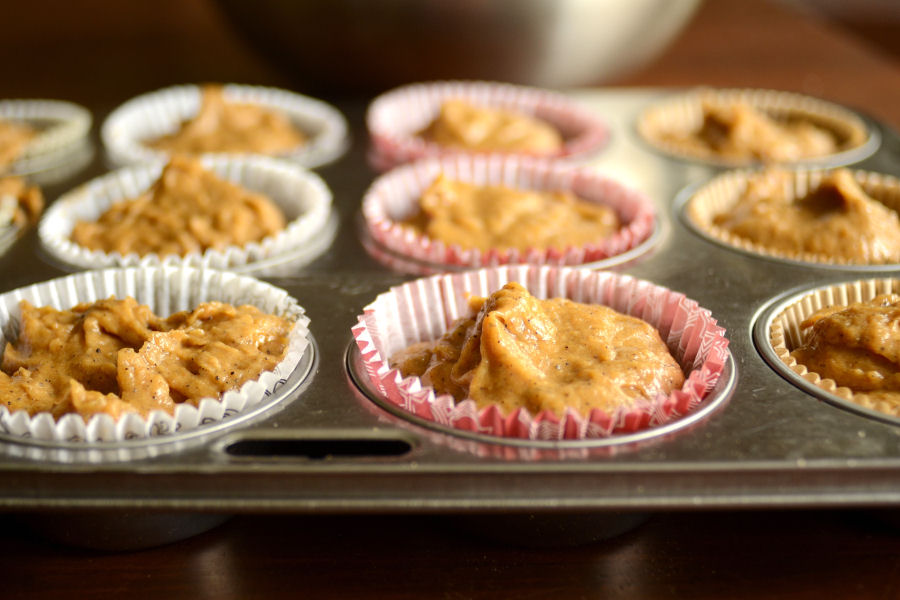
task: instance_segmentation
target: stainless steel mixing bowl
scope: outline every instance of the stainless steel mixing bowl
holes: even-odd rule
[[[460,78],[498,80],[549,87],[565,87],[599,83],[645,64],[662,50],[689,20],[701,0],[253,0],[217,0],[225,15],[256,47],[271,58],[289,66],[304,88],[361,91],[378,91],[394,85],[414,81]]]

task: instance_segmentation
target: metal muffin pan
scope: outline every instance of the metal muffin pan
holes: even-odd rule
[[[604,117],[613,129],[610,146],[589,161],[604,173],[650,194],[657,206],[662,227],[652,248],[615,269],[681,292],[708,308],[728,332],[732,362],[722,386],[733,380],[708,411],[683,427],[621,440],[617,444],[520,446],[461,436],[413,423],[372,401],[352,364],[354,350],[350,330],[362,308],[388,287],[417,276],[391,270],[366,252],[357,225],[361,197],[375,176],[365,162],[364,101],[341,105],[354,130],[355,145],[343,159],[318,171],[332,189],[340,223],[335,240],[320,256],[268,280],[290,292],[306,310],[316,345],[312,373],[273,411],[262,413],[248,423],[212,432],[198,443],[140,460],[68,463],[22,456],[22,443],[0,440],[0,509],[23,511],[136,510],[191,513],[278,512],[412,512],[572,514],[646,512],[660,509],[801,507],[897,505],[900,501],[900,427],[854,414],[823,402],[786,381],[759,355],[751,337],[754,320],[763,305],[786,290],[854,278],[853,270],[801,265],[749,256],[709,243],[686,228],[673,202],[680,190],[716,174],[716,168],[669,159],[649,151],[634,134],[634,120],[643,108],[666,94],[660,90],[610,90],[576,92],[573,97]],[[58,276],[62,271],[40,254],[33,229],[0,257],[2,291]],[[900,136],[872,122],[883,139],[881,149],[856,167],[895,174],[900,170]],[[85,173],[45,190],[49,199],[106,170],[97,160]]]

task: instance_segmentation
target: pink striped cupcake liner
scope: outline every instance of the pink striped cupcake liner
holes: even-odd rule
[[[404,257],[445,268],[467,268],[519,263],[562,265],[578,265],[597,262],[626,253],[649,241],[656,227],[656,215],[652,201],[644,195],[586,168],[579,168],[557,162],[526,157],[458,155],[449,157],[426,159],[397,168],[375,180],[363,198],[362,212],[368,234],[380,245]],[[616,232],[591,244],[563,248],[491,249],[486,251],[447,244],[419,233],[400,222],[418,211],[418,198],[440,173],[451,179],[479,185],[499,185],[519,189],[555,191],[568,190],[584,201],[607,205],[616,211],[622,224]]]
[[[682,294],[630,276],[584,269],[530,265],[516,265],[427,277],[391,288],[365,307],[352,331],[369,378],[382,397],[411,415],[451,428],[488,435],[533,440],[583,440],[633,432],[661,425],[688,414],[700,405],[716,384],[728,358],[728,338],[709,312]],[[577,302],[603,304],[623,313],[642,319],[656,327],[686,375],[684,386],[670,393],[639,400],[634,406],[620,409],[612,413],[596,409],[585,415],[568,408],[561,416],[547,411],[532,416],[524,407],[505,415],[496,404],[480,409],[471,398],[456,403],[450,395],[438,395],[414,376],[405,378],[388,364],[388,357],[416,342],[436,339],[446,331],[454,320],[468,313],[467,295],[487,296],[510,281],[519,282],[538,298],[565,297]]]
[[[562,94],[540,89],[501,83],[473,81],[447,81],[407,85],[393,90],[376,98],[368,108],[366,120],[372,146],[369,156],[370,164],[379,171],[385,171],[395,166],[421,158],[473,152],[445,147],[419,137],[417,133],[426,127],[438,113],[442,102],[449,99],[463,99],[477,105],[507,109],[536,117],[555,127],[563,135],[564,145],[558,153],[542,155],[546,158],[573,159],[601,150],[609,140],[609,129],[603,121]]]

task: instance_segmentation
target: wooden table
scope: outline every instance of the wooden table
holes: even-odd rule
[[[242,515],[205,534],[168,546],[128,553],[106,553],[74,549],[43,541],[11,514],[1,517],[0,544],[6,574],[0,598],[267,598],[478,598],[485,597],[550,598],[890,598],[900,596],[900,541],[896,524],[871,511],[798,511],[794,512],[682,513],[656,515],[637,529],[611,540],[569,548],[521,548],[489,540],[460,528],[457,520],[440,516],[354,515],[333,516]],[[774,4],[744,0],[707,1],[690,27],[661,60],[616,84],[646,86],[681,86],[698,84],[779,88],[809,93],[862,109],[896,127],[900,126],[900,65],[838,29]],[[209,4],[159,1],[153,5],[180,11],[181,20],[143,22],[132,35],[120,30],[115,36],[98,26],[80,36],[60,24],[5,66],[4,95],[66,98],[108,108],[139,92],[182,81],[235,80],[302,88],[287,75],[265,64],[225,28]],[[27,34],[15,33],[0,43],[1,55],[8,56]],[[28,4],[9,8],[26,23],[34,17]],[[100,24],[116,24],[115,15],[100,15]],[[150,38],[164,41],[151,49],[141,45]],[[92,9],[110,8],[111,4],[92,0]]]

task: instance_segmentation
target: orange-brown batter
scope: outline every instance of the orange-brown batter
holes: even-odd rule
[[[848,306],[827,307],[813,314],[801,323],[805,341],[790,354],[810,371],[859,393],[865,393],[871,398],[900,404],[900,294],[879,295],[868,302],[855,303]]]
[[[144,143],[149,147],[169,153],[197,154],[204,153],[243,153],[276,154],[296,149],[306,143],[306,136],[284,114],[253,104],[230,103],[225,100],[222,85],[203,86],[201,106],[196,116],[182,123],[178,131]]]
[[[273,368],[284,356],[292,323],[280,317],[267,314],[250,305],[236,307],[218,302],[202,303],[195,310],[177,313],[164,320],[130,297],[120,300],[112,298],[78,305],[70,310],[58,311],[50,307],[36,308],[25,301],[21,301],[22,321],[19,338],[5,347],[0,375],[0,397],[10,411],[27,410],[31,415],[48,411],[56,418],[75,411],[86,418],[104,412],[116,418],[130,411],[146,416],[155,409],[173,414],[177,404],[185,402],[197,405],[202,398],[216,397]]]
[[[44,203],[44,198],[40,188],[36,186],[28,185],[25,180],[19,177],[9,176],[0,179],[0,226],[10,223],[17,227],[22,227],[26,225],[36,223],[43,209]]]
[[[27,145],[37,134],[37,130],[25,123],[11,121],[0,119],[0,168],[10,164],[19,158]]]
[[[449,245],[456,244],[463,248],[491,249],[564,248],[596,242],[614,233],[621,226],[616,211],[606,206],[580,200],[570,192],[521,190],[500,186],[479,186],[449,179],[440,174],[419,198],[420,212],[405,223],[421,233]]]
[[[438,115],[419,135],[429,141],[452,148],[480,151],[518,152],[532,154],[550,154],[558,152],[563,146],[563,140],[560,132],[551,125],[538,119],[513,111],[472,105],[463,100],[447,100],[442,104]]]
[[[714,216],[715,225],[737,236],[769,248],[793,254],[811,253],[820,255],[825,258],[840,259],[855,263],[900,263],[900,220],[896,212],[865,194],[849,171],[841,169],[824,176],[819,185],[805,196],[791,200],[786,192],[792,179],[790,172],[772,171],[750,180],[744,194],[729,212]]]
[[[451,394],[457,401],[471,397],[480,408],[496,403],[507,413],[523,406],[533,414],[548,410],[560,415],[569,407],[586,416],[594,408],[613,413],[617,408],[632,406],[638,398],[652,398],[679,388],[685,380],[681,368],[669,352],[656,329],[642,320],[619,313],[605,306],[579,304],[566,299],[538,300],[519,284],[509,283],[486,299],[473,297],[470,308],[478,314],[458,320],[438,341],[416,344],[392,356],[389,362],[406,376],[418,375],[439,394]]]
[[[706,102],[702,106],[703,118],[701,128],[684,136],[671,135],[669,139],[692,149],[696,154],[715,156],[731,160],[758,160],[764,162],[786,162],[822,156],[837,152],[840,147],[833,133],[807,120],[776,120],[765,113],[743,103],[726,104]]]
[[[257,242],[284,229],[285,219],[279,208],[268,198],[221,179],[213,173],[204,169],[198,161],[185,157],[173,157],[151,188],[137,198],[116,202],[95,221],[80,221],[74,226],[71,236],[72,241],[89,249],[126,254],[134,252],[141,256],[152,253],[163,255],[185,255],[192,252],[202,253],[208,249],[221,249],[230,245],[242,246],[251,242]]]

